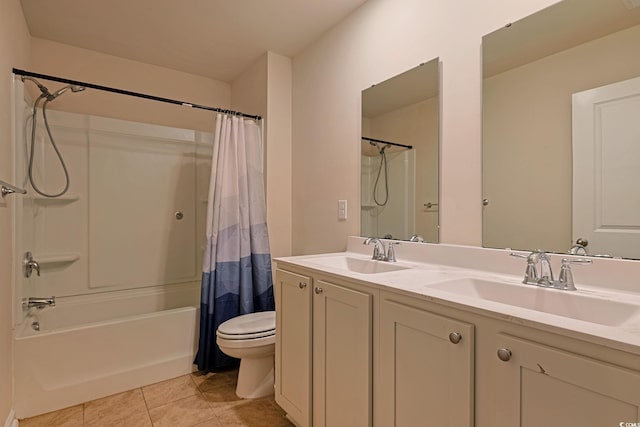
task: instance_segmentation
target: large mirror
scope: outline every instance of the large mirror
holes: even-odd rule
[[[437,58],[362,91],[361,187],[361,235],[403,240],[424,241],[438,243],[439,204],[439,62]]]
[[[483,246],[526,250],[541,249],[554,252],[640,259],[640,74],[640,0],[565,0],[483,37]]]

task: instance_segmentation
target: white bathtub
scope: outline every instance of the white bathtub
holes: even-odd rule
[[[25,418],[182,375],[192,371],[197,342],[199,316],[196,306],[199,286],[195,284],[167,291],[162,289],[59,299],[56,307],[39,310],[33,309],[23,323],[16,328],[14,347],[15,385],[15,409],[17,418]],[[39,323],[40,331],[31,328],[34,321]]]

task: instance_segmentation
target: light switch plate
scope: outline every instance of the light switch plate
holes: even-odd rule
[[[347,200],[338,200],[338,219],[341,220],[346,220],[347,218]]]

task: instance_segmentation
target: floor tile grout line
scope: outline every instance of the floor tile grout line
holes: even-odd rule
[[[144,402],[145,402],[145,407],[147,411],[148,413],[149,411],[149,406],[146,395],[145,395],[144,391],[144,387],[140,387],[140,388]]]

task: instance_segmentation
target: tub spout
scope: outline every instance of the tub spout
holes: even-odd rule
[[[55,307],[55,297],[53,296],[51,297],[45,297],[47,298],[39,297],[34,297],[24,298],[22,301],[22,306],[25,311],[30,309],[34,307],[38,309],[43,309],[47,307]]]

